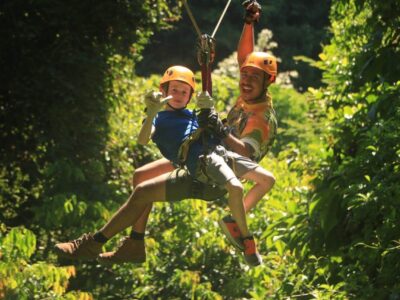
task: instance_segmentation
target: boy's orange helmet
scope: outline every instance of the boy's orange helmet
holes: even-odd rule
[[[244,62],[240,68],[241,70],[246,67],[253,67],[261,70],[270,75],[271,75],[271,77],[270,81],[274,83],[277,73],[277,62],[276,57],[265,52],[251,52],[246,58]]]
[[[167,69],[164,74],[160,82],[160,86],[165,83],[169,82],[170,81],[176,80],[184,82],[190,85],[193,91],[195,90],[195,80],[194,73],[189,69],[183,66],[172,66]]]

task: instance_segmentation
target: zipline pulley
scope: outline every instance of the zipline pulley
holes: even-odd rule
[[[211,71],[210,64],[214,61],[215,55],[215,39],[207,34],[203,34],[198,41],[197,48],[197,56],[198,62],[201,67],[202,77],[202,91],[208,91],[209,94],[212,95],[212,90]]]

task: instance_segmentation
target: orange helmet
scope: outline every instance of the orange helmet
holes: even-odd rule
[[[277,73],[277,62],[276,57],[265,52],[251,52],[246,58],[240,69],[241,70],[246,67],[253,67],[261,70],[270,75],[271,75],[271,77],[270,81],[273,82],[275,81]]]
[[[189,69],[183,66],[172,66],[167,69],[164,74],[160,82],[160,86],[165,83],[169,82],[170,81],[176,80],[184,82],[190,85],[193,92],[195,89],[195,82],[194,73]]]

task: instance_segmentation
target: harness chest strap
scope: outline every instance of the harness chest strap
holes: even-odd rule
[[[199,139],[203,130],[202,128],[198,128],[195,132],[188,137],[181,145],[178,152],[178,158],[181,165],[185,164],[190,146],[193,142]]]

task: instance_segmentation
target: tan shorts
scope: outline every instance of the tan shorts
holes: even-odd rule
[[[227,192],[223,187],[215,186],[217,185],[206,184],[194,179],[185,169],[176,169],[171,173],[166,182],[166,201],[174,202],[179,201],[186,199],[200,199],[210,201],[222,199]]]
[[[220,186],[224,186],[231,179],[236,177],[240,178],[249,171],[253,170],[259,166],[257,163],[248,158],[231,151],[226,150],[223,146],[218,146],[215,150],[209,154],[200,158],[197,171],[195,176],[200,182],[215,184]]]
[[[212,178],[200,178],[196,179],[188,173],[188,171],[184,169],[177,169],[172,172],[166,182],[166,200],[171,202],[194,198],[209,201],[211,201],[223,198],[227,192],[224,187],[227,181],[235,177],[241,177],[248,172],[260,166],[257,163],[246,157],[240,155],[234,152],[225,150],[222,146],[221,148],[217,148],[217,152],[213,152],[206,157],[212,162],[207,168],[207,174]]]

